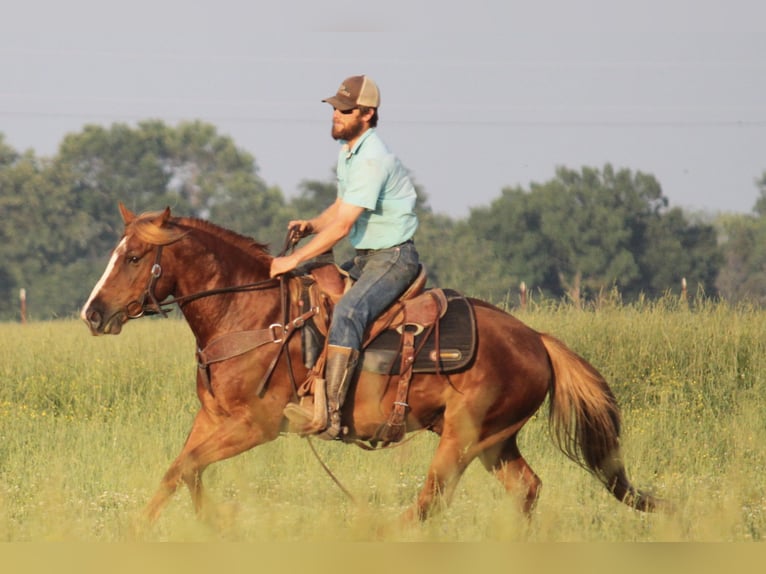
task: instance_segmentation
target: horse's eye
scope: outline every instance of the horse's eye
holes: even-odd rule
[[[127,257],[127,261],[131,264],[135,264],[139,262],[140,258],[137,256],[133,255]]]

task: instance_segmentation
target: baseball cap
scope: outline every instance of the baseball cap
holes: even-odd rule
[[[321,101],[328,103],[338,110],[347,111],[360,106],[378,108],[380,104],[380,95],[379,90],[376,84],[372,79],[365,75],[347,77],[341,84],[336,94]]]

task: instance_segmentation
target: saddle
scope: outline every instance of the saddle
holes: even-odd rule
[[[472,359],[475,349],[475,320],[472,306],[464,296],[455,290],[438,288],[425,289],[427,275],[425,267],[421,264],[417,276],[402,295],[368,327],[362,350],[361,364],[364,370],[380,374],[401,374],[400,362],[396,361],[405,331],[412,332],[419,353],[412,365],[415,373],[449,373],[464,369]],[[314,308],[318,312],[303,325],[303,358],[305,366],[310,369],[315,365],[324,346],[334,306],[354,282],[347,273],[334,264],[323,264],[297,275],[290,282],[291,301],[298,301],[299,314]]]
[[[396,399],[389,419],[378,432],[373,442],[380,440],[385,444],[401,440],[405,433],[404,423],[409,386],[413,373],[450,373],[464,369],[474,358],[476,342],[476,328],[473,308],[464,296],[453,290],[437,288],[425,289],[427,279],[426,268],[421,265],[417,276],[404,293],[368,327],[360,357],[361,369],[379,374],[399,376]],[[292,302],[297,300],[300,314],[312,309],[318,310],[302,327],[303,362],[311,373],[298,391],[302,404],[313,402],[313,381],[316,376],[322,376],[326,339],[333,307],[353,283],[352,279],[334,263],[324,263],[308,269],[292,278],[289,287]]]

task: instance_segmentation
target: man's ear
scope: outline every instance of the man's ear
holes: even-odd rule
[[[366,112],[362,115],[360,115],[360,117],[363,121],[368,123],[372,118],[377,110],[374,108],[368,108]]]

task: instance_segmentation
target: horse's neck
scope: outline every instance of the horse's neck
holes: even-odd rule
[[[182,311],[198,341],[203,342],[223,333],[267,327],[279,317],[279,290],[274,288],[256,289],[242,294],[226,290],[269,280],[268,257],[247,256],[239,248],[228,248],[225,243],[206,238],[192,243],[190,248],[179,256],[177,264],[181,270],[176,274],[176,298],[188,297],[193,299],[182,305]],[[198,298],[193,295],[214,292]]]

